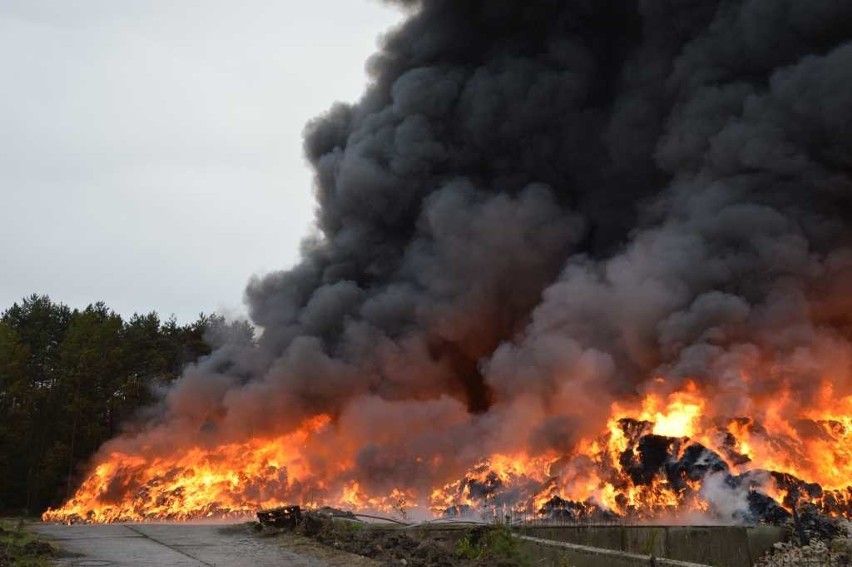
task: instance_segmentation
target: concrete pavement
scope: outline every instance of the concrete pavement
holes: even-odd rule
[[[259,538],[240,526],[227,526],[212,524],[159,524],[61,525],[41,524],[33,527],[38,533],[47,537],[62,550],[77,555],[56,559],[55,565],[67,567],[140,567],[153,566],[200,567],[224,566],[233,567],[330,567],[331,563],[286,549],[273,538]]]

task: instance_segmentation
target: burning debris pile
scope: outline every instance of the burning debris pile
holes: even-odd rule
[[[252,279],[246,295],[251,317],[263,333],[256,344],[227,340],[207,358],[191,366],[157,408],[101,449],[75,495],[45,519],[107,521],[241,514],[290,502],[441,514],[490,506],[582,518],[639,517],[704,512],[729,521],[778,521],[805,503],[828,515],[849,515],[852,452],[852,180],[852,3],[832,0],[570,1],[398,0],[409,19],[387,35],[369,65],[373,80],[357,105],[337,105],[306,128],[305,153],[316,172],[318,237],[305,242],[303,261],[290,270]]]
[[[655,423],[623,417],[610,420],[610,432],[592,443],[593,449],[573,458],[564,457],[550,465],[550,477],[542,482],[508,483],[485,462],[467,474],[450,498],[468,503],[444,509],[443,515],[450,517],[509,513],[564,522],[603,523],[631,521],[665,520],[756,524],[760,523],[783,524],[795,519],[797,525],[821,537],[833,537],[834,526],[829,518],[852,517],[851,487],[831,490],[802,480],[791,474],[752,467],[750,456],[737,451],[742,445],[728,427],[718,426],[703,444],[685,435],[677,436],[655,434]],[[585,484],[589,497],[581,501],[564,499],[559,495],[572,488],[566,478],[576,479],[578,475],[594,480]],[[731,421],[737,429],[746,426],[765,438],[765,442],[784,443],[792,440],[770,439],[762,427],[744,418]],[[845,430],[832,427],[834,431],[845,434]],[[844,439],[834,439],[840,445]]]

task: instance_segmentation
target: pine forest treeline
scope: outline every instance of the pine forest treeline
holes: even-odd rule
[[[74,489],[87,461],[102,443],[117,433],[136,414],[156,402],[158,391],[178,377],[185,365],[210,352],[211,337],[219,331],[240,332],[253,339],[251,328],[243,323],[226,324],[222,317],[201,315],[192,323],[180,325],[172,318],[164,321],[154,312],[124,319],[102,303],[95,303],[82,310],[72,309],[45,296],[33,295],[14,305],[0,315],[0,513],[36,513],[63,500]]]

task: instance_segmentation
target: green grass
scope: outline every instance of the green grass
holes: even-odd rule
[[[366,527],[366,523],[351,520],[343,519],[333,519],[332,524],[335,529],[340,529],[347,532],[359,532],[363,531]]]
[[[17,567],[45,567],[49,565],[49,557],[55,553],[54,548],[28,531],[24,520],[12,520],[0,519],[0,565],[9,565]]]
[[[519,565],[528,565],[528,559],[523,555],[518,541],[513,535],[510,529],[504,526],[488,527],[484,532],[480,530],[472,531],[458,542],[456,546],[456,555],[461,558],[485,562],[499,559],[513,561]]]

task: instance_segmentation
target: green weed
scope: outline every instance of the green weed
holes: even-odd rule
[[[9,564],[18,567],[45,567],[49,565],[48,558],[55,553],[53,547],[26,531],[23,521],[0,520],[0,564]]]
[[[503,560],[513,561],[519,565],[528,565],[528,560],[522,555],[520,543],[513,535],[510,529],[504,526],[473,529],[456,543],[456,555],[461,558],[486,561]]]

